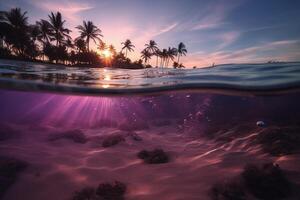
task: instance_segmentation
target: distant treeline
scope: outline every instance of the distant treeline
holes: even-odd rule
[[[134,51],[135,47],[129,39],[122,43],[122,48],[119,53],[113,45],[107,45],[102,39],[103,37],[102,32],[92,21],[83,21],[83,24],[75,27],[81,35],[73,40],[70,35],[71,30],[65,27],[65,22],[60,12],[50,13],[47,20],[42,19],[34,24],[29,24],[27,14],[27,12],[23,12],[20,8],[14,8],[8,11],[0,11],[0,58],[26,60],[43,62],[58,63],[67,65],[78,66],[100,67],[109,66],[133,69],[147,68],[152,67],[148,61],[154,56],[156,60],[156,67],[163,67],[173,63],[173,68],[181,68],[185,67],[180,62],[180,57],[186,55],[187,51],[184,44],[180,43],[177,48],[169,48],[160,50],[154,40],[150,40],[148,44],[145,44],[145,49],[141,52],[141,56],[139,60],[133,62],[127,57],[128,53]],[[90,45],[91,41],[95,43],[99,51],[91,50]]]

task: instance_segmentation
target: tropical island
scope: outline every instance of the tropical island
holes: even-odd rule
[[[42,19],[33,24],[29,24],[28,20],[27,11],[23,12],[20,8],[14,8],[8,11],[0,11],[0,59],[9,59],[48,63],[63,64],[63,65],[81,67],[110,67],[130,69],[138,69],[156,67],[163,67],[172,66],[175,68],[186,68],[180,61],[180,58],[186,55],[187,51],[185,44],[180,42],[177,47],[171,47],[160,49],[155,41],[151,40],[146,44],[144,49],[140,53],[140,59],[133,61],[127,55],[133,51],[135,47],[130,38],[123,42],[120,52],[111,44],[109,45],[104,42],[102,32],[92,21],[83,21],[82,25],[74,27],[79,31],[80,36],[74,39],[70,36],[71,30],[65,27],[65,21],[60,12],[52,12],[48,15],[48,19]],[[154,57],[156,59],[155,66],[150,65],[149,60]],[[90,48],[91,41],[96,44],[97,50]]]

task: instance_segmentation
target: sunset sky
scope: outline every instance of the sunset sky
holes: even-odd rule
[[[189,54],[181,61],[188,66],[207,66],[213,64],[247,62],[265,62],[269,60],[291,61],[300,60],[300,0],[186,0],[182,1],[168,0],[89,0],[82,1],[74,0],[0,0],[0,10],[7,10],[14,7],[21,7],[24,11],[28,11],[29,21],[33,23],[40,19],[46,19],[50,11],[60,11],[67,22],[67,27],[71,29],[73,38],[78,37],[78,32],[74,27],[81,24],[83,20],[92,20],[102,31],[104,36],[103,40],[109,44],[113,44],[119,51],[121,47],[121,42],[129,37],[137,48],[134,53],[129,54],[131,58],[137,59],[144,46],[150,39],[154,39],[160,48],[166,48],[170,46],[176,47],[179,42],[185,43]]]

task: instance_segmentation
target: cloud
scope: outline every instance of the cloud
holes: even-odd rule
[[[210,4],[205,8],[204,8],[202,13],[198,14],[198,16],[192,19],[192,21],[187,23],[191,26],[188,28],[192,31],[195,31],[211,29],[217,28],[222,26],[228,24],[225,20],[229,13],[244,1],[236,1],[228,3],[228,1],[218,0],[220,1],[215,1]]]
[[[207,23],[199,22],[201,23],[195,25],[190,29],[193,30],[200,30],[211,29],[216,28],[220,26],[226,24],[224,23]]]
[[[270,60],[287,61],[295,61],[299,60],[300,56],[300,40],[282,40],[280,41],[276,41],[246,48],[233,51],[218,51],[211,53],[206,53],[202,51],[192,53],[188,56],[183,58],[183,62],[188,66],[209,66],[213,63],[219,64],[230,63],[255,63],[266,62]]]
[[[154,33],[152,37],[154,37],[170,31],[174,29],[178,24],[178,22],[177,24],[176,22],[172,24],[163,28],[160,30],[159,30],[155,33]]]
[[[81,19],[80,18],[78,15],[80,12],[92,9],[94,7],[84,2],[80,2],[61,0],[60,1],[54,0],[51,1],[49,0],[42,1],[38,0],[31,0],[31,3],[35,6],[46,11],[50,12],[54,12],[58,11],[62,13],[65,18],[71,21],[71,23],[79,23],[77,22]]]
[[[222,34],[216,37],[221,40],[221,42],[219,46],[218,45],[217,50],[223,49],[224,48],[235,42],[239,37],[240,36],[240,32],[236,31],[230,31],[232,32],[227,32]]]
[[[150,26],[150,28],[144,29],[139,33],[140,37],[136,37],[138,38],[136,39],[138,42],[143,44],[144,43],[152,39],[153,39],[158,36],[171,31],[175,29],[175,28],[178,24],[179,23],[175,22],[170,25],[164,26],[158,25],[160,26],[154,25]],[[135,35],[137,34],[136,32]]]

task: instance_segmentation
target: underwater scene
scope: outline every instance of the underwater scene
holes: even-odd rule
[[[46,70],[45,66],[29,64],[21,72],[12,64],[2,64],[1,76],[2,88],[0,92],[0,198],[6,200],[14,199],[47,200],[59,199],[82,200],[106,199],[110,200],[163,199],[299,199],[300,169],[300,101],[299,82],[295,77],[299,76],[299,63],[263,65],[250,68],[265,72],[244,81],[239,85],[229,77],[244,79],[242,74],[247,72],[243,66],[219,66],[213,70],[234,71],[241,74],[240,78],[231,73],[221,79],[217,73],[202,80],[201,75],[208,73],[213,73],[212,69],[200,69],[177,72],[170,70],[136,71],[136,80],[148,80],[149,93],[139,93],[140,85],[129,77],[119,77],[119,70],[106,70],[106,75],[97,79],[93,78],[95,74],[103,74],[103,69],[90,72],[79,70],[78,74],[85,77],[81,83],[88,82],[84,87],[80,85],[75,75],[68,74],[65,68],[64,76]],[[150,84],[164,84],[157,79],[162,79],[167,87],[160,89]],[[209,83],[219,79],[219,87]],[[254,81],[257,85],[257,90],[253,87],[249,87]],[[120,88],[120,84],[131,85],[127,88]],[[49,77],[49,72],[54,79],[44,79],[40,77]],[[194,80],[189,86],[185,79]],[[274,76],[267,78],[271,70]],[[59,86],[56,93],[52,89]],[[265,80],[261,85],[259,79]],[[277,80],[276,74],[281,78]],[[150,72],[154,77],[149,77]],[[283,77],[289,77],[284,81]]]

